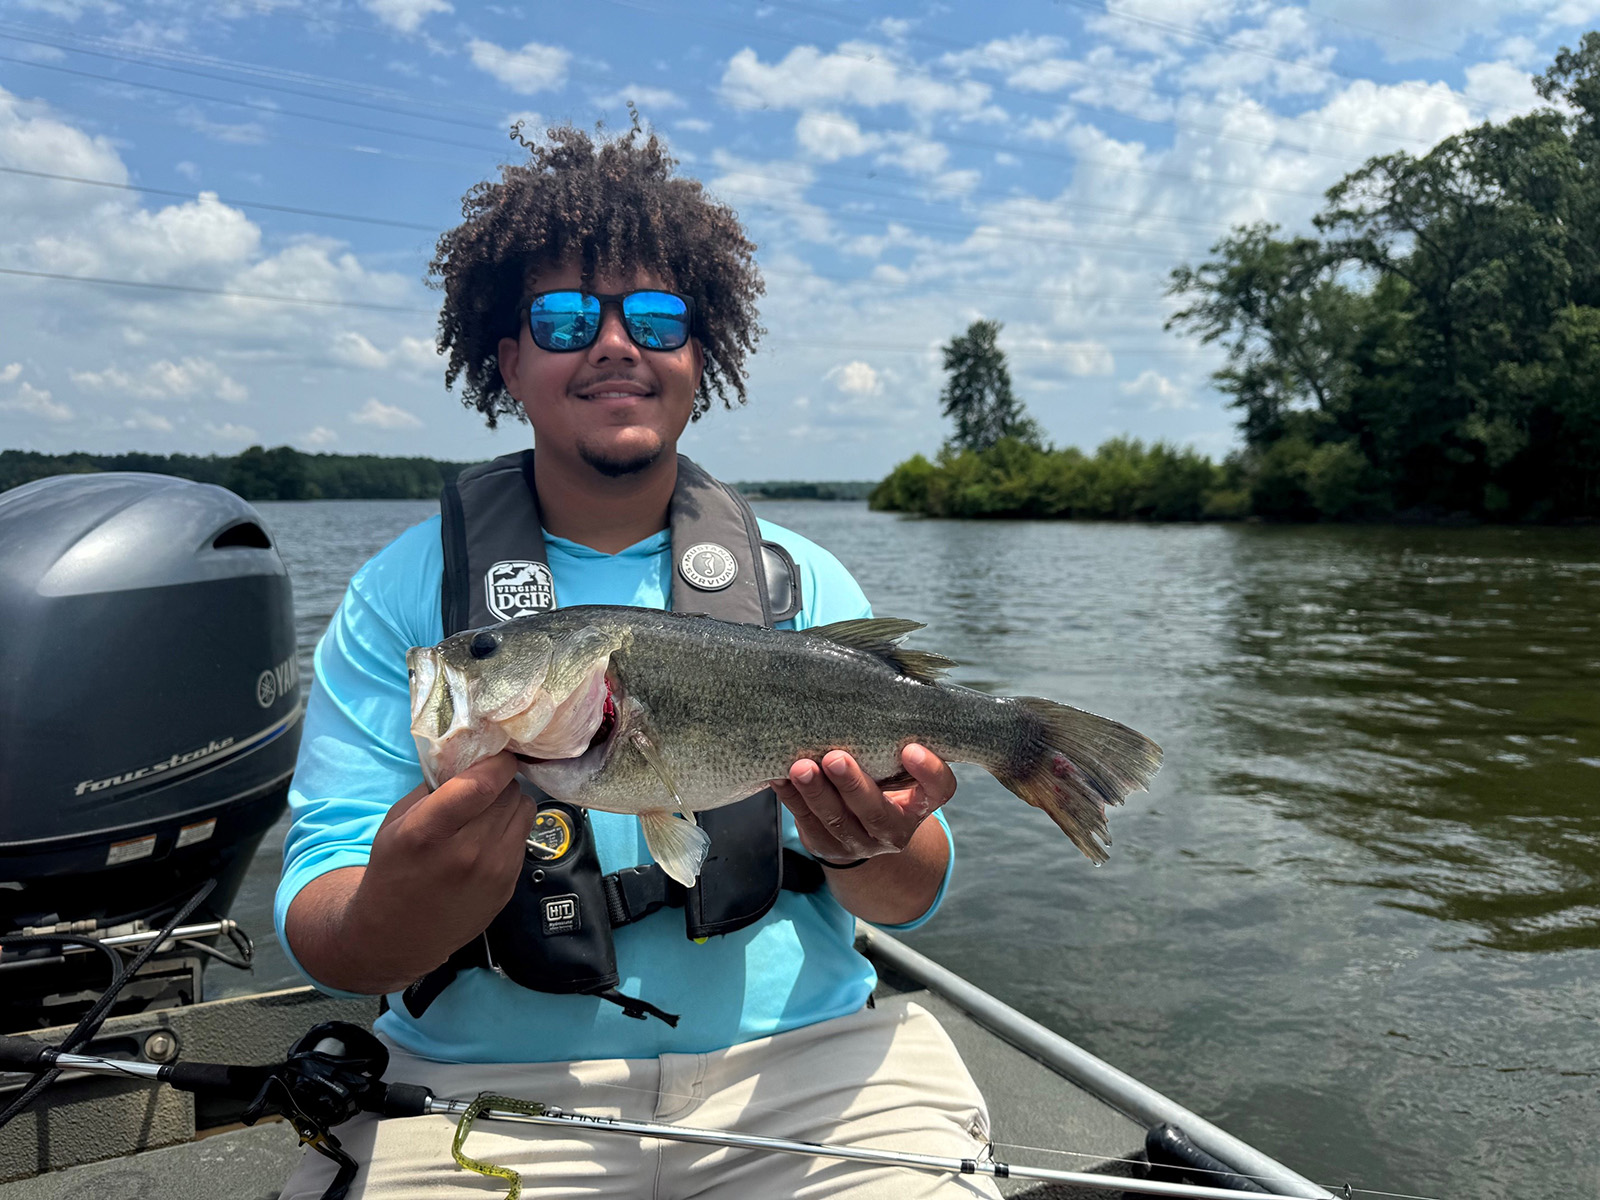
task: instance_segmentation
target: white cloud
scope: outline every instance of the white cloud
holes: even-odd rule
[[[409,411],[397,406],[386,404],[372,397],[357,411],[348,415],[351,422],[389,431],[419,428],[425,423]]]
[[[257,442],[259,435],[255,429],[241,424],[231,423],[214,424],[209,422],[203,426],[205,432],[219,443],[248,445]]]
[[[307,446],[318,447],[326,446],[337,442],[338,438],[337,432],[324,426],[318,425],[301,435],[300,441]]]
[[[699,118],[681,118],[673,122],[674,127],[683,130],[700,133],[709,132],[713,127],[712,122]]]
[[[140,407],[135,409],[122,423],[125,428],[167,433],[173,432],[175,427],[170,419]]]
[[[879,372],[866,362],[854,361],[833,367],[825,377],[844,393],[858,396],[877,395],[883,392],[883,381]]]
[[[543,134],[547,126],[545,118],[534,110],[519,110],[507,114],[502,123],[507,130],[517,125],[521,126],[522,135],[530,141],[534,140]]]
[[[379,18],[382,22],[404,33],[414,33],[427,17],[436,13],[446,13],[454,11],[452,5],[442,0],[362,0],[362,6]]]
[[[113,366],[98,372],[73,371],[69,374],[73,382],[84,389],[145,399],[172,400],[212,396],[230,403],[241,403],[248,399],[248,388],[231,377],[212,361],[190,356],[179,362],[163,359],[131,372]]]
[[[796,141],[807,154],[822,162],[833,162],[865,153],[880,145],[883,141],[878,135],[863,132],[855,121],[837,112],[825,111],[804,111],[797,120],[795,128]]]
[[[516,92],[523,94],[559,88],[564,85],[571,56],[567,50],[530,41],[519,50],[508,50],[487,41],[473,39],[467,44],[472,63]]]
[[[1097,340],[1063,340],[1041,335],[1020,335],[1007,338],[1008,343],[1016,352],[1057,366],[1069,375],[1078,376],[1108,375],[1114,371],[1114,360],[1110,347]]]
[[[330,352],[335,358],[349,366],[368,369],[382,369],[388,365],[389,356],[372,344],[370,340],[360,333],[346,330],[336,334],[329,347]]]
[[[379,370],[397,367],[413,370],[439,367],[441,359],[431,339],[407,335],[400,337],[391,350],[386,351],[373,344],[366,336],[358,332],[346,330],[336,335],[329,346],[329,351],[336,360],[345,365],[362,369]]]
[[[720,85],[724,102],[739,108],[816,108],[826,105],[851,104],[871,108],[900,105],[919,117],[948,112],[957,120],[998,120],[1004,115],[989,103],[989,86],[971,80],[949,81],[937,79],[905,62],[895,49],[863,43],[844,43],[832,54],[807,46],[795,48],[780,62],[764,64],[752,49],[741,49],[731,57]]]
[[[400,338],[390,356],[393,363],[414,368],[431,369],[441,366],[442,358],[433,339],[411,336],[404,336]]]
[[[1200,408],[1198,404],[1162,374],[1153,369],[1145,369],[1136,379],[1119,384],[1119,390],[1125,395],[1140,398],[1149,398],[1149,411],[1175,411]]]
[[[684,107],[685,101],[674,92],[663,88],[638,85],[630,85],[595,98],[595,103],[602,107],[621,107],[631,102],[644,114],[657,110]]]
[[[22,369],[21,363],[14,362],[0,369],[0,384],[8,384],[15,381],[20,376]]]
[[[985,69],[1012,74],[1024,67],[1059,57],[1068,48],[1065,39],[1050,35],[1021,34],[1006,38],[992,40],[983,45],[963,51],[946,54],[941,60],[943,65],[958,69]]]
[[[68,406],[53,400],[51,391],[36,388],[24,380],[15,397],[0,402],[0,410],[15,412],[53,422],[61,422],[73,419],[73,412]]]

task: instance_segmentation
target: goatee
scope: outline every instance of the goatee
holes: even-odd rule
[[[626,454],[613,455],[579,444],[578,452],[584,462],[602,474],[615,479],[645,470],[658,460],[662,452],[662,446],[649,450],[641,450]]]

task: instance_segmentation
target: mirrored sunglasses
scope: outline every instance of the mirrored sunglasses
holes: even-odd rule
[[[623,324],[631,340],[642,349],[669,351],[682,347],[689,340],[692,305],[690,298],[666,291],[640,290],[619,294],[594,294],[576,290],[562,290],[536,294],[528,301],[529,327],[534,344],[547,351],[560,352],[579,351],[591,346],[599,335],[604,305],[619,306]]]

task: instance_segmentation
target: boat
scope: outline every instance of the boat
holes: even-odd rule
[[[143,1076],[169,1063],[278,1064],[311,1027],[333,1020],[370,1030],[378,1001],[332,998],[308,986],[208,1001],[202,995],[204,959],[222,956],[221,938],[249,946],[226,912],[246,862],[284,805],[302,715],[288,575],[257,513],[225,489],[154,475],[111,474],[47,479],[0,496],[0,663],[9,684],[0,704],[0,1031],[58,1047],[105,987],[105,961],[138,948],[129,984],[89,1042],[75,1047],[85,1069],[65,1071],[0,1131],[0,1200],[65,1200],[69,1197],[271,1200],[303,1153],[294,1129],[280,1118],[244,1125],[248,1100],[175,1090]],[[1181,1186],[1248,1186],[1276,1195],[1322,1198],[1330,1193],[877,929],[858,923],[858,945],[878,970],[878,996],[906,995],[931,1011],[951,1035],[988,1100],[997,1147],[1044,1147],[1057,1153],[1045,1166],[1106,1178],[1105,1187],[1074,1190],[1003,1178],[1002,1192],[1045,1200],[1114,1195],[1146,1175]],[[0,1073],[0,1112],[19,1098],[32,1076]],[[122,693],[105,685],[114,678],[133,682]],[[103,731],[85,746],[83,728]]]
[[[1225,1169],[1275,1195],[1331,1199],[1330,1192],[1016,1010],[883,931],[858,924],[858,945],[879,971],[878,997],[903,994],[928,1009],[944,1024],[988,1101],[997,1148],[1049,1148],[1047,1165],[1107,1177],[1104,1191],[1003,1179],[1001,1194],[1041,1200],[1105,1200],[1123,1194],[1120,1182],[1151,1175],[1146,1143],[1152,1128],[1172,1124]],[[208,1101],[144,1081],[68,1073],[41,1094],[33,1106],[0,1131],[0,1200],[67,1200],[87,1196],[209,1200],[272,1200],[303,1152],[292,1127],[278,1119],[242,1127],[243,1103]],[[333,1019],[370,1027],[378,1001],[338,999],[304,986],[113,1018],[84,1052],[140,1062],[164,1062],[180,1056],[195,1061],[264,1064],[276,1062],[310,1026]],[[0,1104],[7,1103],[25,1076],[0,1077]],[[1165,1177],[1200,1182],[1208,1176],[1168,1166]],[[64,1027],[33,1035],[44,1042],[66,1036]]]

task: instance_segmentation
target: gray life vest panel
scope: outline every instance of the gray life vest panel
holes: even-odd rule
[[[638,920],[665,906],[684,906],[686,937],[696,940],[745,928],[769,912],[781,887],[809,893],[822,885],[816,863],[781,848],[781,807],[770,788],[734,804],[695,814],[711,841],[708,856],[694,888],[681,888],[653,862],[602,877],[586,813],[558,803],[524,782],[541,806],[559,812],[573,832],[571,852],[557,865],[531,861],[516,895],[488,931],[406,992],[407,1007],[418,1017],[462,968],[487,965],[534,991],[594,994],[622,1005],[630,1016],[671,1016],[617,992],[611,929]],[[463,471],[441,496],[443,554],[442,619],[444,636],[557,607],[534,485],[534,452],[527,449]],[[672,564],[671,609],[768,626],[796,615],[803,603],[795,563],[783,547],[763,540],[749,502],[681,455],[669,512]],[[589,911],[578,919],[546,920],[547,902],[564,913],[575,905]]]

